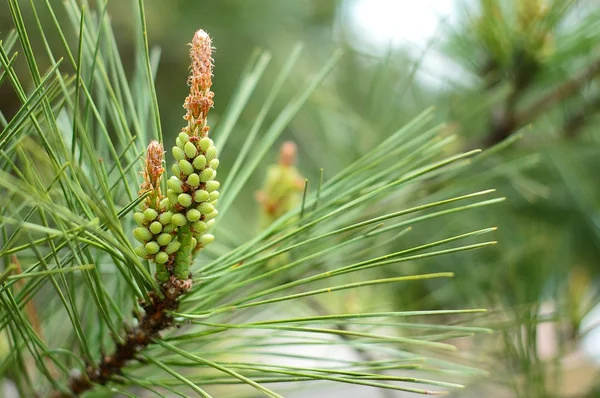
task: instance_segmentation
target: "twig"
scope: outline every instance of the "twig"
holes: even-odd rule
[[[600,59],[597,59],[590,67],[574,78],[557,87],[547,95],[530,106],[525,110],[517,115],[516,119],[519,126],[521,126],[534,120],[547,110],[547,109],[556,105],[579,91],[584,85],[588,83],[600,73]]]
[[[58,392],[51,396],[54,398],[65,398],[79,395],[93,388],[95,384],[104,385],[113,380],[114,376],[120,375],[124,367],[131,361],[136,359],[136,355],[152,343],[153,339],[160,338],[159,333],[174,326],[174,319],[169,313],[176,310],[179,304],[178,298],[190,289],[189,281],[184,281],[172,278],[162,286],[162,297],[154,293],[150,293],[150,303],[140,303],[145,312],[140,316],[138,325],[128,331],[124,342],[116,344],[114,352],[110,355],[103,357],[97,365],[89,365],[83,373],[72,378],[69,384],[70,394]]]
[[[519,112],[516,111],[514,106],[518,98],[522,94],[522,90],[513,90],[507,101],[506,106],[502,109],[497,110],[493,116],[491,133],[488,138],[487,145],[491,146],[505,139],[517,129],[536,119],[542,114],[552,107],[572,96],[599,74],[600,74],[600,59],[597,59],[585,70],[578,75],[555,88],[540,99]]]

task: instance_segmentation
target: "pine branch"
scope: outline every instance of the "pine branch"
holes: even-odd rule
[[[155,140],[148,145],[139,196],[145,198],[138,207],[133,217],[138,226],[134,231],[134,237],[144,245],[136,247],[136,252],[139,256],[156,264],[156,279],[161,285],[161,296],[154,291],[148,292],[148,301],[140,304],[144,311],[138,318],[138,325],[127,331],[124,341],[117,341],[113,354],[103,357],[98,364],[89,364],[84,373],[71,379],[69,385],[70,391],[76,396],[92,388],[96,384],[104,385],[122,373],[122,369],[156,338],[160,338],[160,332],[173,326],[174,320],[170,313],[178,308],[179,298],[192,287],[190,268],[192,256],[212,241],[215,237],[205,232],[218,213],[214,208],[218,197],[218,184],[214,179],[219,162],[216,149],[208,135],[210,128],[207,123],[207,115],[213,104],[214,93],[210,90],[212,83],[212,41],[206,32],[199,30],[195,34],[191,44],[190,55],[192,63],[188,80],[190,92],[185,101],[184,107],[187,111],[184,118],[188,123],[179,135],[173,150],[177,163],[174,168],[174,176],[169,180],[166,198],[161,191],[161,181],[164,171],[164,148]],[[61,391],[54,397],[66,397]]]
[[[451,277],[451,272],[343,282],[333,278],[378,267],[490,246],[493,241],[433,251],[429,249],[494,230],[481,230],[371,258],[369,249],[357,256],[354,250],[376,241],[378,235],[405,229],[409,225],[499,201],[489,200],[405,218],[384,228],[382,222],[491,192],[481,192],[378,215],[372,211],[402,187],[445,172],[477,151],[448,157],[437,128],[428,127],[434,117],[427,111],[385,139],[375,148],[324,184],[322,176],[316,196],[306,190],[300,206],[287,206],[270,228],[243,242],[240,223],[218,230],[219,244],[212,252],[192,290],[192,256],[211,242],[216,218],[220,220],[302,106],[309,100],[341,56],[337,52],[274,119],[269,128],[262,126],[301,53],[295,48],[260,111],[225,183],[226,190],[219,194],[217,147],[225,145],[270,58],[265,52],[248,68],[232,107],[224,113],[217,145],[208,137],[207,113],[212,106],[210,39],[200,30],[192,42],[191,90],[185,104],[187,125],[179,134],[172,150],[176,162],[166,185],[161,182],[164,148],[155,140],[148,147],[142,185],[137,202],[131,184],[140,151],[135,144],[161,138],[152,75],[154,71],[141,0],[141,62],[130,84],[126,76],[108,19],[104,21],[105,5],[85,20],[76,1],[66,1],[67,13],[80,32],[78,54],[71,53],[59,23],[54,20],[77,76],[74,99],[69,81],[61,76],[56,78],[63,91],[41,92],[45,114],[24,102],[24,128],[32,124],[47,143],[59,143],[32,151],[37,161],[45,151],[57,160],[55,172],[38,184],[45,190],[22,189],[36,185],[37,179],[22,177],[8,155],[6,167],[19,173],[19,179],[0,178],[0,186],[18,196],[34,215],[38,209],[53,216],[38,226],[35,219],[5,210],[5,236],[17,228],[45,234],[42,238],[32,237],[27,245],[6,247],[7,254],[31,249],[39,260],[18,277],[29,281],[14,301],[15,310],[26,305],[51,275],[87,269],[82,279],[66,278],[56,293],[69,299],[61,301],[74,327],[47,347],[30,333],[15,341],[13,354],[20,362],[31,355],[19,347],[27,345],[41,372],[30,380],[22,371],[17,381],[34,389],[47,390],[48,383],[38,387],[42,378],[53,385],[52,398],[71,397],[98,391],[144,388],[157,394],[183,386],[207,398],[200,385],[245,384],[273,397],[281,397],[260,383],[319,380],[425,394],[444,393],[405,386],[406,381],[456,389],[457,384],[397,375],[390,371],[415,367],[402,361],[423,359],[409,349],[451,349],[451,345],[439,342],[459,331],[439,325],[421,324],[416,327],[440,331],[422,336],[399,337],[364,332],[362,328],[383,325],[413,328],[415,324],[397,322],[396,317],[439,314],[434,312],[328,314],[312,296],[350,289],[367,288],[397,282]],[[231,363],[225,356],[238,353],[251,360],[274,354],[286,357],[270,348],[307,344],[340,345],[357,353],[351,362],[340,358],[322,358],[323,366]],[[254,316],[264,306],[305,298],[323,315],[297,319],[267,319],[264,324],[230,322],[234,318]],[[191,319],[190,330],[168,339],[160,335],[178,325],[175,319]],[[315,260],[325,255],[337,257],[322,273],[305,272]],[[294,250],[294,260],[277,267],[264,267],[268,260]],[[61,374],[51,375],[40,358],[51,359]],[[62,322],[63,312],[52,311],[43,322]],[[46,131],[38,127],[38,113],[46,117],[51,128]],[[376,343],[385,346],[385,360],[370,348]],[[137,229],[119,219],[132,212]],[[159,349],[160,362],[149,356],[148,346]],[[56,259],[55,267],[37,271],[48,259]],[[235,332],[259,328],[271,331],[263,334]],[[432,368],[462,369],[439,361]],[[11,139],[21,132],[13,123],[8,130]],[[63,102],[66,112],[51,104],[54,97]],[[28,44],[29,64],[37,65]],[[112,276],[111,262],[123,277]],[[115,342],[104,349],[109,332]],[[165,370],[171,378],[164,380],[157,370]],[[135,320],[126,314],[134,303]],[[292,178],[290,187],[298,191],[298,181]],[[291,341],[271,341],[274,334]],[[37,251],[48,243],[51,253]],[[143,265],[133,254],[155,265]],[[141,244],[130,245],[130,234]],[[0,278],[14,284],[13,275]],[[309,285],[327,282],[328,288]],[[289,279],[290,273],[299,274],[300,279]],[[117,191],[120,187],[127,193],[122,198]],[[297,358],[314,359],[301,352]],[[143,297],[138,306],[132,297]],[[59,112],[69,118],[57,120]],[[48,57],[55,58],[47,44]],[[201,366],[208,372],[196,373]]]

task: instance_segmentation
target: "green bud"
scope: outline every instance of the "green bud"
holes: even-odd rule
[[[213,242],[215,238],[214,235],[210,234],[203,234],[200,238],[200,240],[199,240],[202,245],[205,246]]]
[[[194,188],[198,187],[198,186],[200,183],[200,179],[198,175],[199,174],[193,173],[188,176],[187,183],[188,184]]]
[[[157,242],[151,241],[145,245],[145,249],[148,254],[155,254],[159,252],[160,248],[160,247]]]
[[[174,146],[176,147],[173,147],[172,152],[174,157],[177,162],[183,159],[185,159],[185,151],[178,146]]]
[[[152,233],[146,228],[142,227],[138,227],[133,230],[133,234],[136,240],[137,240],[143,243],[146,242],[152,238]]]
[[[195,222],[199,220],[202,214],[198,210],[194,209],[189,209],[186,214],[186,216],[187,220],[191,222]]]
[[[134,251],[139,257],[146,258],[148,255],[144,246],[139,246],[135,248]]]
[[[216,201],[219,197],[219,191],[214,191],[209,194],[208,202],[209,201]]]
[[[168,210],[170,206],[170,202],[168,198],[165,198],[160,201],[160,208],[162,211],[166,211]],[[160,218],[162,214],[158,216],[160,221]]]
[[[204,220],[207,221],[209,221],[215,218],[218,214],[219,213],[218,210],[215,209],[214,211],[204,216]]]
[[[195,145],[191,142],[187,142],[184,147],[185,154],[188,158],[192,158],[196,157],[197,153],[197,150]]]
[[[176,162],[172,167],[172,173],[176,176],[180,176],[181,174],[181,170],[178,164]]]
[[[211,142],[210,138],[206,137],[204,137],[199,141],[198,145],[202,152],[206,152],[209,147],[211,146]]]
[[[182,142],[184,146],[189,140],[189,136],[188,134],[184,132],[180,132],[178,136],[178,137]]]
[[[220,164],[219,159],[215,158],[209,161],[209,167],[215,170],[218,168],[219,164]],[[208,157],[208,154],[207,155]]]
[[[159,221],[155,221],[150,224],[149,229],[153,234],[159,234],[162,230],[162,225]]]
[[[203,155],[199,155],[195,157],[193,161],[193,165],[196,170],[203,170],[207,163],[206,157]]]
[[[154,258],[154,261],[158,264],[163,264],[167,262],[169,258],[169,255],[163,251],[159,251]]]
[[[205,189],[209,192],[212,192],[216,190],[220,187],[220,183],[217,181],[207,181],[205,185]]]
[[[144,226],[146,220],[143,213],[141,212],[135,212],[133,218],[134,216],[134,220],[139,227]]]
[[[179,227],[173,224],[168,224],[163,227],[163,231],[161,232],[165,233],[170,234],[174,232]]]
[[[157,211],[151,208],[147,208],[143,213],[145,218],[150,221],[155,220],[158,216],[158,215]]]
[[[201,203],[207,201],[210,196],[210,194],[205,190],[197,190],[194,194],[194,201],[197,203]]]
[[[215,219],[211,219],[211,220],[206,221],[207,227],[209,229],[214,225],[215,221]]]
[[[192,237],[191,240],[191,247],[194,248],[198,245],[197,244],[198,240],[194,237]]]
[[[165,246],[169,244],[172,240],[173,236],[169,233],[162,233],[156,238],[156,242],[161,246]]]
[[[172,218],[173,214],[171,211],[167,211],[159,215],[158,219],[159,221],[162,225],[166,225],[170,223]]]
[[[185,216],[184,215],[180,213],[177,213],[173,215],[171,221],[172,224],[181,227],[179,226],[183,226],[187,224],[187,220]]]
[[[192,197],[190,194],[184,193],[182,193],[178,195],[178,203],[183,206],[185,207],[189,207],[192,203]]]
[[[206,215],[211,213],[215,210],[213,205],[210,204],[206,202],[202,202],[197,208],[200,212],[201,214]]]
[[[194,168],[190,162],[184,159],[183,159],[179,161],[179,167],[182,173],[183,174],[187,176],[193,173],[194,172]]]
[[[183,149],[183,147],[185,143],[178,137],[176,139],[176,145],[181,149]]]
[[[195,221],[191,226],[192,231],[196,233],[200,233],[205,232],[208,228],[206,223],[202,221]]]
[[[183,280],[187,279],[188,275],[189,275],[189,271],[185,263],[183,262],[181,263],[176,263],[174,268],[173,270],[174,276],[178,279]]]
[[[167,197],[170,202],[171,207],[172,206],[177,203],[178,199],[178,195],[174,190],[170,189],[168,189],[167,192]]]
[[[205,155],[208,162],[209,160],[209,162],[216,158],[217,154],[217,149],[215,148],[217,147],[211,146],[206,150],[206,154]]]
[[[202,182],[206,182],[212,180],[215,174],[215,171],[209,168],[203,169],[200,175],[200,181]]]
[[[168,271],[164,265],[163,266],[157,267],[156,278],[159,281],[157,282],[163,283],[167,282],[169,278],[169,274]]]
[[[181,242],[175,240],[171,242],[170,242],[165,249],[165,252],[168,254],[172,254],[176,252],[181,246]]]
[[[175,176],[172,176],[167,182],[167,184],[168,188],[173,190],[174,192],[178,194],[182,192],[183,192],[183,184],[181,180]]]

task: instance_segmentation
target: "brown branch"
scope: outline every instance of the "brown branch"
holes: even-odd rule
[[[597,59],[585,70],[578,75],[555,88],[540,99],[527,107],[522,111],[518,112],[514,110],[514,106],[506,106],[496,112],[492,117],[492,126],[490,135],[487,140],[487,145],[491,146],[505,139],[517,129],[533,121],[549,109],[570,97],[576,93],[585,85],[600,74],[600,59]],[[522,94],[521,90],[515,90],[510,96],[508,102],[513,105],[516,101],[516,97]]]
[[[171,279],[162,286],[162,297],[152,291],[149,295],[150,299],[149,303],[141,303],[144,313],[138,317],[138,325],[128,331],[123,342],[117,342],[114,352],[110,355],[103,357],[97,365],[91,365],[86,368],[84,373],[72,378],[69,384],[70,394],[58,392],[51,396],[54,398],[65,398],[79,395],[93,388],[95,384],[104,385],[114,380],[114,376],[120,375],[124,367],[131,361],[136,359],[136,355],[152,343],[153,339],[160,338],[159,333],[174,326],[174,320],[170,313],[178,308],[178,298],[190,289],[191,284],[187,281],[183,281],[171,276]]]
[[[597,59],[591,66],[577,76],[557,87],[547,95],[530,106],[524,111],[519,113],[516,118],[519,126],[526,124],[534,120],[547,110],[573,95],[581,89],[584,85],[588,83],[600,73],[600,59]]]

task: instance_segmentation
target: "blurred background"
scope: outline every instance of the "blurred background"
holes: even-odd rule
[[[497,247],[409,264],[410,272],[454,271],[457,277],[450,283],[410,285],[378,294],[396,308],[406,310],[441,308],[489,308],[476,323],[496,329],[492,335],[455,339],[465,357],[489,375],[471,379],[467,388],[452,395],[459,397],[600,397],[600,312],[598,291],[600,270],[600,5],[597,0],[425,0],[415,1],[381,0],[221,1],[173,0],[146,2],[150,45],[159,48],[161,60],[156,80],[164,130],[177,134],[182,124],[188,62],[186,45],[198,27],[210,33],[216,48],[215,61],[213,125],[218,129],[219,117],[230,103],[245,67],[257,48],[267,49],[273,57],[246,110],[232,132],[227,148],[222,148],[221,163],[231,165],[272,83],[296,43],[304,44],[304,53],[284,89],[290,99],[338,47],[344,50],[344,57],[334,72],[292,122],[284,136],[298,145],[298,170],[310,180],[317,180],[322,167],[326,179],[428,108],[435,107],[436,121],[445,123],[455,151],[482,148],[490,152],[451,180],[432,180],[405,194],[413,200],[439,198],[464,190],[494,188],[508,200],[498,206],[447,219],[446,225],[422,223],[401,241],[382,242],[381,252],[463,231],[467,225],[497,225]],[[108,7],[128,72],[133,69],[134,12],[128,2],[108,2]],[[238,233],[250,237],[259,229],[261,210],[254,197],[264,180],[264,173],[252,176],[251,187],[236,204],[237,214],[245,214]],[[0,107],[9,120],[20,104],[5,84],[0,92]],[[3,34],[13,25],[4,2],[0,6],[0,30]],[[368,296],[340,303],[325,303],[333,308],[368,305]],[[383,396],[369,389],[338,396]],[[274,107],[279,110],[287,103],[283,100]],[[318,396],[336,396],[334,391]]]

